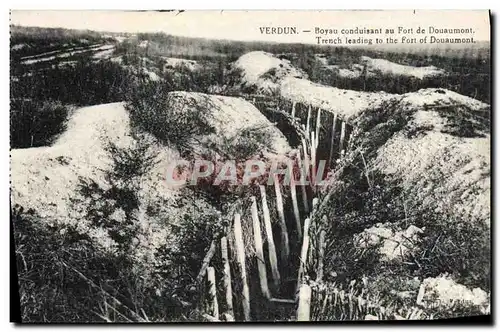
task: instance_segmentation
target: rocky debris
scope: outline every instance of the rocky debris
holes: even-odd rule
[[[445,274],[434,278],[428,278],[424,279],[420,287],[420,288],[417,300],[417,304],[426,308],[439,307],[451,307],[457,304],[473,305],[479,308],[483,314],[489,314],[490,310],[490,299],[488,294],[483,290],[479,288],[471,289],[461,284],[456,283],[449,275]]]
[[[361,248],[371,248],[378,247],[378,250],[381,255],[381,259],[389,261],[396,260],[403,260],[414,247],[418,244],[419,236],[425,230],[412,225],[411,225],[405,230],[394,231],[391,224],[385,224],[379,223],[374,226],[364,230],[362,233],[355,235],[354,242]]]
[[[179,67],[184,66],[190,70],[192,71],[200,67],[197,61],[188,59],[169,57],[163,57],[161,58],[165,60],[165,64],[163,70],[174,70],[178,68]]]

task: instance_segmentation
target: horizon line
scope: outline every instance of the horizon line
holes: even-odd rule
[[[451,44],[413,44],[385,44],[359,45],[339,45],[319,44],[302,42],[298,41],[294,42],[290,41],[283,41],[261,40],[257,39],[251,40],[234,39],[225,37],[214,37],[192,36],[188,36],[180,34],[175,34],[161,30],[155,31],[139,30],[131,32],[132,31],[111,31],[103,29],[81,28],[75,28],[60,26],[47,26],[18,24],[10,24],[9,33],[12,27],[18,27],[44,29],[60,29],[74,31],[86,31],[107,34],[121,34],[126,35],[149,34],[161,34],[169,36],[191,39],[211,40],[222,41],[246,43],[284,44],[297,45],[304,45],[329,48],[330,47],[338,48],[342,47],[347,48],[388,48],[423,49],[430,47],[437,49],[441,48],[443,49],[448,46],[457,45],[463,45],[468,47],[479,44],[483,47],[486,42],[491,49],[491,40],[478,40],[474,43]]]

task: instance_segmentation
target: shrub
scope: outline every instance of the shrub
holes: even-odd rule
[[[272,68],[270,69],[260,76],[260,79],[269,80],[273,81],[276,80],[277,70],[277,68]]]
[[[84,198],[78,203],[83,205],[83,211],[88,211],[85,219],[92,220],[92,226],[104,229],[117,246],[114,251],[116,257],[134,265],[141,277],[137,285],[132,284],[127,291],[134,303],[138,298],[149,310],[144,309],[151,320],[177,319],[197,305],[198,299],[193,292],[192,287],[204,256],[214,238],[221,230],[220,214],[206,200],[203,196],[186,189],[174,203],[158,198],[151,200],[138,199],[142,178],[154,165],[154,156],[149,153],[147,143],[136,136],[137,144],[129,148],[120,148],[112,144],[107,148],[113,159],[113,168],[104,175],[109,185],[104,188],[89,180],[81,182],[80,191]],[[148,262],[136,260],[141,239],[150,235],[141,232],[141,223],[154,219],[158,226],[169,230],[167,243],[154,252],[154,258]],[[172,299],[166,307],[161,305],[166,301],[158,298],[159,294],[166,299]],[[151,299],[146,298],[151,292],[157,294]],[[121,218],[117,218],[117,211],[123,211]],[[169,205],[169,209],[164,208]]]
[[[170,91],[179,91],[202,92],[207,93],[213,85],[214,86],[218,81],[218,74],[208,66],[199,67],[194,69],[189,68],[187,65],[183,64],[175,67],[175,72],[169,72],[164,75],[166,82],[170,87]]]
[[[323,64],[316,58],[315,54],[311,51],[305,51],[295,54],[289,54],[283,55],[280,57],[290,61],[293,66],[304,71],[308,76],[311,81],[316,82],[320,82],[319,78],[323,69]]]
[[[169,91],[183,91],[207,93],[214,93],[223,95],[231,93],[235,90],[235,86],[240,82],[241,74],[241,69],[232,68],[226,59],[219,59],[215,62],[200,61],[194,69],[184,64],[179,65],[163,74],[163,78],[169,87]]]
[[[146,82],[137,89],[130,97],[126,107],[130,114],[131,125],[152,134],[165,144],[174,146],[179,149],[181,153],[189,151],[192,143],[196,136],[214,133],[215,129],[209,124],[208,120],[210,116],[210,102],[207,96],[204,102],[186,98],[182,107],[176,108],[171,107],[173,99],[177,97],[167,94],[170,89],[168,84],[164,82]],[[187,107],[190,111],[185,111]]]
[[[27,99],[11,100],[10,115],[10,132],[11,148],[26,148],[50,145],[58,135],[62,133],[65,129],[69,108],[58,102],[43,102]]]
[[[75,210],[80,210],[85,214],[85,219],[90,221],[94,227],[98,227],[105,230],[116,245],[116,251],[122,256],[129,256],[133,250],[132,246],[136,241],[139,230],[139,223],[143,221],[139,217],[139,209],[140,203],[138,195],[141,177],[154,166],[154,156],[149,153],[147,145],[140,140],[136,144],[126,149],[109,142],[106,148],[112,159],[112,169],[106,172],[104,176],[108,186],[101,186],[91,178],[80,178],[78,190],[80,198],[73,200]]]
[[[489,133],[490,129],[490,118],[491,116],[489,107],[483,110],[473,110],[466,106],[450,106],[437,109],[439,115],[447,120],[447,124],[443,130],[444,133],[460,137],[485,137],[485,133]]]
[[[87,58],[81,58],[74,66],[61,66],[57,64],[46,68],[44,63],[38,64],[28,68],[27,65],[19,65],[13,64],[13,70],[11,74],[11,99],[26,98],[41,100],[59,101],[64,104],[83,105],[92,105],[113,102],[123,101],[129,90],[136,84],[137,80],[130,71],[118,64],[108,61],[94,62]]]
[[[445,88],[490,104],[490,91],[489,84],[484,84],[490,82],[490,56],[481,52],[476,56],[457,56],[453,54],[446,54],[427,56],[416,54],[389,52],[379,52],[366,49],[350,49],[342,47],[317,49],[312,48],[300,50],[296,45],[292,45],[292,54],[281,55],[280,57],[289,59],[295,67],[302,69],[307,73],[311,81],[344,89],[366,91],[383,91],[391,93],[401,94],[415,91],[425,88]],[[326,68],[316,57],[314,53],[320,53],[326,56],[328,65],[337,65],[341,68],[352,68],[352,64],[359,64],[361,56],[365,55],[374,58],[382,58],[400,64],[419,67],[426,66],[433,66],[445,70],[448,74],[421,79],[399,75],[377,73],[373,76],[367,77],[343,77],[339,75],[338,71]]]
[[[256,125],[250,127],[244,128],[240,130],[231,137],[224,140],[223,145],[220,150],[224,152],[228,158],[239,160],[245,160],[258,155],[263,151],[270,151],[272,142],[272,133],[271,128]]]
[[[127,318],[131,315],[132,303],[124,298],[127,286],[125,281],[139,278],[132,274],[129,268],[125,271],[124,266],[129,266],[125,260],[115,258],[105,254],[97,249],[88,235],[77,232],[73,227],[60,225],[48,226],[33,212],[15,208],[13,212],[14,234],[16,249],[16,256],[20,298],[21,318],[23,322],[84,322],[101,321],[97,313],[105,307],[116,310],[113,314],[116,321],[124,321],[122,315]],[[117,304],[116,299],[120,299],[121,305]]]

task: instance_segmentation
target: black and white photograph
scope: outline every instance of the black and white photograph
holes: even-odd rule
[[[349,322],[405,324],[411,321],[491,323],[492,279],[491,194],[491,13],[487,10],[70,10],[10,10],[10,18],[10,283],[11,322],[20,323],[219,323],[341,323]]]

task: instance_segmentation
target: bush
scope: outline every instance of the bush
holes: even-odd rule
[[[161,272],[150,273],[151,266],[146,267],[140,262],[134,261],[131,255],[114,255],[101,249],[91,237],[78,231],[73,227],[68,225],[47,226],[41,218],[32,212],[16,208],[13,213],[14,233],[16,248],[16,257],[19,286],[21,316],[22,322],[48,323],[61,322],[127,322],[156,321],[161,322],[179,319],[184,315],[188,315],[190,310],[178,297],[178,285],[182,280],[171,267],[170,260],[166,259],[162,261]],[[160,273],[168,270],[168,274]]]
[[[46,146],[52,144],[55,138],[65,130],[66,122],[68,115],[69,107],[65,106],[58,102],[41,102],[29,99],[18,99],[11,101],[10,110],[10,141],[11,148],[25,148],[42,146]]]
[[[132,93],[127,104],[127,109],[130,113],[130,118],[132,126],[152,134],[165,144],[175,146],[181,153],[189,151],[194,138],[200,135],[207,135],[215,132],[214,128],[210,126],[208,120],[210,116],[210,102],[207,96],[205,102],[199,102],[195,100],[185,99],[185,106],[175,109],[171,107],[172,101],[177,97],[167,94],[170,89],[168,84],[164,82],[147,82]],[[189,112],[184,109],[189,107]]]
[[[260,155],[262,151],[270,151],[272,142],[272,133],[270,127],[262,127],[262,125],[251,126],[240,130],[231,137],[224,140],[223,145],[220,150],[224,152],[228,158],[243,161],[256,156]]]
[[[111,316],[116,321],[137,320],[137,317],[131,317],[135,304],[127,298],[127,283],[139,279],[139,275],[132,272],[130,261],[121,258],[117,259],[98,250],[89,236],[78,232],[72,227],[59,225],[55,226],[48,226],[33,212],[15,208],[13,212],[14,233],[20,298],[21,318],[23,322],[94,322],[104,320],[98,316],[109,310]],[[149,292],[151,297],[154,293]]]
[[[94,62],[90,59],[82,58],[73,66],[62,66],[57,64],[46,68],[37,68],[37,64],[31,68],[21,64],[12,64],[11,77],[11,99],[27,99],[58,101],[64,104],[81,105],[93,105],[105,103],[123,101],[128,92],[138,83],[132,73],[120,65],[110,61]],[[38,66],[47,66],[42,63]]]
[[[138,195],[140,188],[141,177],[155,165],[154,157],[148,151],[148,146],[139,139],[137,145],[127,148],[121,148],[110,142],[106,148],[112,159],[112,169],[106,172],[104,176],[108,186],[101,186],[91,178],[80,178],[79,189],[80,198],[73,201],[76,210],[80,210],[85,214],[85,219],[90,221],[94,227],[98,227],[106,231],[116,246],[116,251],[123,256],[130,256],[133,251],[133,245],[136,244],[139,230],[139,209],[140,203]]]

